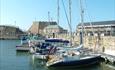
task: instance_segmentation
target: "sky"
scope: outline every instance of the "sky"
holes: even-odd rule
[[[29,29],[29,28],[32,24],[32,22],[36,20],[37,21],[48,21],[48,12],[50,12],[50,19],[53,21],[57,21],[57,0],[0,0],[0,25],[9,25],[18,27],[23,30],[24,30],[24,31]],[[84,22],[89,22],[102,21],[115,20],[115,0],[81,0],[83,1],[84,15]],[[74,31],[76,30],[76,26],[77,26],[79,22],[80,24],[80,9],[79,0],[72,0],[72,6],[71,4],[72,11],[71,9],[72,18],[71,16],[72,21],[71,26],[72,24],[72,30]],[[60,6],[60,17],[59,21],[60,21],[59,25],[65,29],[69,29],[66,17],[64,10],[63,3],[62,5],[62,0],[59,0]],[[68,5],[68,1],[70,0],[63,0],[65,5],[66,11],[69,17]]]

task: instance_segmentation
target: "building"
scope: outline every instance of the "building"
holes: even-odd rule
[[[3,39],[7,38],[5,39],[14,38],[19,38],[20,36],[21,35],[25,33],[20,29],[18,27],[12,26],[0,25],[0,38],[5,38]]]
[[[44,36],[51,37],[53,37],[58,34],[61,34],[64,33],[62,34],[67,33],[67,30],[64,29],[57,24],[57,22],[51,21],[52,22],[44,21],[34,21],[32,25],[29,29],[28,32],[32,33],[33,34],[40,34]]]
[[[114,36],[115,36],[115,20],[111,20],[113,21],[105,21],[93,22],[89,23],[91,22],[85,23],[83,24],[83,28],[86,35],[93,35],[93,34],[97,36],[98,34],[102,36],[111,36],[109,35]],[[82,23],[78,24],[77,29],[77,34],[79,34],[79,32],[80,32],[82,28],[81,24]]]
[[[64,29],[58,25],[50,25],[44,28],[44,34],[50,37],[55,37],[55,35],[62,34],[68,33],[66,32],[68,31]]]
[[[30,32],[34,34],[43,34],[44,32],[44,28],[48,26],[49,25],[57,25],[57,23],[52,21],[53,22],[41,21],[34,21],[32,25],[28,30]]]

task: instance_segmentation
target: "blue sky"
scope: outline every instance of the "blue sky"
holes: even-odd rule
[[[50,17],[51,17],[53,21],[57,21],[57,0],[0,0],[0,25],[10,25],[17,26],[22,29],[24,30],[28,30],[28,29],[32,24],[32,22],[36,20],[39,21],[48,21],[48,10],[50,13]],[[84,1],[83,3],[85,11],[85,15],[84,20],[85,22],[100,21],[115,20],[115,0],[82,0]],[[79,0],[72,0],[72,25],[73,31],[75,30],[77,25],[80,21],[80,13],[79,4]],[[62,1],[60,0],[60,21],[59,25],[66,29],[68,29],[68,26],[64,11],[63,4],[62,6]],[[68,0],[63,0],[65,4],[67,12],[68,12]],[[15,22],[16,20],[16,24]]]

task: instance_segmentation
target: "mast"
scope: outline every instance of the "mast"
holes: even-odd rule
[[[69,30],[70,40],[70,46],[72,46],[72,36],[73,38],[72,33],[71,20],[71,0],[69,0],[69,19],[68,17],[68,13],[67,15],[66,9],[64,3],[64,1],[62,0],[62,5],[63,3],[64,10],[68,24],[69,28],[70,32]]]
[[[14,22],[14,23],[16,27],[16,19]]]
[[[57,22],[58,26],[60,22],[59,20],[60,18],[60,11],[59,0],[57,0]]]
[[[69,0],[69,22],[70,34],[70,46],[72,46],[72,32],[71,19],[71,2],[72,4],[71,0]]]
[[[82,44],[84,44],[83,40],[84,30],[83,23],[84,25],[84,11],[83,6],[82,2],[83,4],[82,0],[80,0],[80,16],[81,22],[80,20],[81,24],[81,29],[82,27],[81,34],[81,40],[80,44],[84,45]]]
[[[16,19],[14,22],[16,28]],[[16,33],[15,31],[15,35],[16,37]]]
[[[48,20],[50,24],[50,12],[48,10]]]

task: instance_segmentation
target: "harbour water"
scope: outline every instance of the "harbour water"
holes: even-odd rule
[[[37,60],[38,59],[33,59],[32,54],[19,52],[16,52],[16,50],[15,46],[21,43],[20,42],[19,40],[0,40],[0,70],[59,70],[59,69],[56,69],[52,68],[48,69],[45,65],[45,61]],[[115,66],[103,63],[101,63],[99,64],[88,67],[82,68],[71,67],[73,68],[64,68],[60,69],[61,70],[115,70]]]

